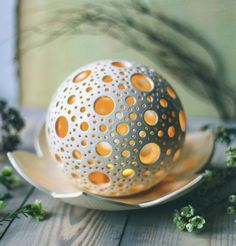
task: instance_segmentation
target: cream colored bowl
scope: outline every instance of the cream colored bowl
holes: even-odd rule
[[[61,200],[67,203],[86,208],[105,210],[126,210],[144,208],[162,204],[175,199],[185,194],[190,191],[204,180],[204,175],[198,173],[208,161],[212,154],[214,147],[214,137],[211,131],[189,133],[186,137],[180,158],[170,172],[163,181],[147,191],[135,195],[116,198],[100,196],[87,192],[79,191],[77,186],[69,179],[67,175],[63,173],[49,150],[46,140],[45,133],[45,127],[43,124],[35,141],[36,154],[24,151],[16,151],[8,153],[8,157],[14,167],[22,177],[34,186],[53,197]]]

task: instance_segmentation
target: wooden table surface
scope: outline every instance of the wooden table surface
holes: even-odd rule
[[[0,245],[15,246],[46,246],[50,245],[55,246],[73,245],[112,246],[120,245],[125,246],[139,245],[176,246],[232,246],[236,245],[236,224],[231,216],[229,216],[223,211],[209,221],[208,222],[207,230],[199,234],[185,233],[178,231],[172,223],[172,215],[174,207],[172,203],[160,206],[139,210],[114,212],[108,211],[98,211],[75,207],[68,205],[50,197],[26,183],[22,183],[24,184],[14,192],[14,198],[9,200],[7,209],[12,211],[21,205],[38,199],[42,201],[45,210],[49,212],[50,217],[44,221],[37,223],[33,219],[27,218],[16,219],[0,227]],[[35,111],[25,111],[24,113],[27,120],[27,125],[23,135],[23,147],[28,150],[32,150],[33,142],[33,136],[40,122],[44,117],[44,113]],[[192,130],[196,129],[204,123],[208,123],[210,120],[190,120]],[[222,153],[214,157],[216,163],[222,163]],[[229,186],[229,189],[233,188]]]

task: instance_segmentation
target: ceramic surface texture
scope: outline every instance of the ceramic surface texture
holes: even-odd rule
[[[80,68],[71,74],[60,86],[54,96],[49,107],[46,123],[46,134],[49,148],[54,158],[78,188],[80,190],[99,195],[114,197],[127,196],[147,190],[163,180],[180,157],[185,137],[186,125],[184,110],[176,93],[170,84],[154,70],[142,65],[122,60],[107,60],[93,63]]]

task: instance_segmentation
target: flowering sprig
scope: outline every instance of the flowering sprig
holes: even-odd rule
[[[204,218],[202,216],[198,215],[195,214],[195,209],[190,205],[184,207],[179,210],[175,210],[173,220],[173,222],[179,230],[184,231],[190,232],[194,232],[202,229],[204,226],[206,222]]]
[[[17,218],[20,218],[21,214],[22,215],[26,217],[30,216],[31,217],[38,221],[41,221],[45,219],[46,213],[43,208],[42,205],[41,201],[37,200],[35,202],[27,204],[19,208],[15,211],[12,213],[10,213],[5,216],[1,219],[0,220],[0,225],[3,225],[4,222],[8,222]],[[5,207],[4,201],[2,204],[2,207],[1,206],[1,201],[0,203],[0,209]]]
[[[236,128],[232,127],[228,128],[228,127],[221,126],[215,127],[210,125],[206,125],[201,128],[201,130],[206,130],[210,128],[215,132],[215,141],[219,143],[223,143],[229,146],[229,147],[226,148],[226,156],[225,160],[226,168],[220,169],[215,168],[208,163],[207,168],[204,172],[205,179],[201,186],[197,188],[184,199],[186,203],[193,204],[197,211],[204,215],[204,219],[201,215],[194,215],[194,210],[192,205],[185,206],[179,211],[175,209],[173,221],[177,228],[184,231],[192,232],[203,228],[206,221],[205,217],[209,217],[210,213],[213,213],[215,208],[219,206],[226,206],[228,200],[231,204],[227,208],[227,214],[236,214],[236,207],[234,203],[236,204],[236,195],[225,195],[225,186],[230,182],[235,179],[236,175],[236,148],[230,146],[232,142],[236,137]]]
[[[14,211],[14,212],[6,214],[4,217],[0,218],[0,225],[3,225],[4,222],[8,222],[21,217],[21,215],[25,216],[26,217],[30,216],[31,217],[38,221],[45,219],[46,213],[43,208],[42,205],[41,201],[37,200],[35,202],[24,205]],[[20,180],[16,175],[15,176],[11,167],[5,166],[0,171],[0,183],[8,190],[4,194],[0,194],[0,208],[1,210],[5,208],[7,206],[6,201],[8,199],[12,197],[12,195],[9,191],[19,186],[20,184]]]

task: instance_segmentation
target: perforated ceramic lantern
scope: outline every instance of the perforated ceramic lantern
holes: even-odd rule
[[[155,71],[142,65],[122,60],[106,60],[93,63],[80,68],[70,75],[61,85],[57,91],[49,107],[46,123],[46,132],[49,148],[55,159],[70,178],[77,185],[78,189],[99,195],[115,197],[131,195],[148,189],[164,179],[170,169],[179,158],[185,137],[186,124],[184,111],[178,96],[170,84]]]

